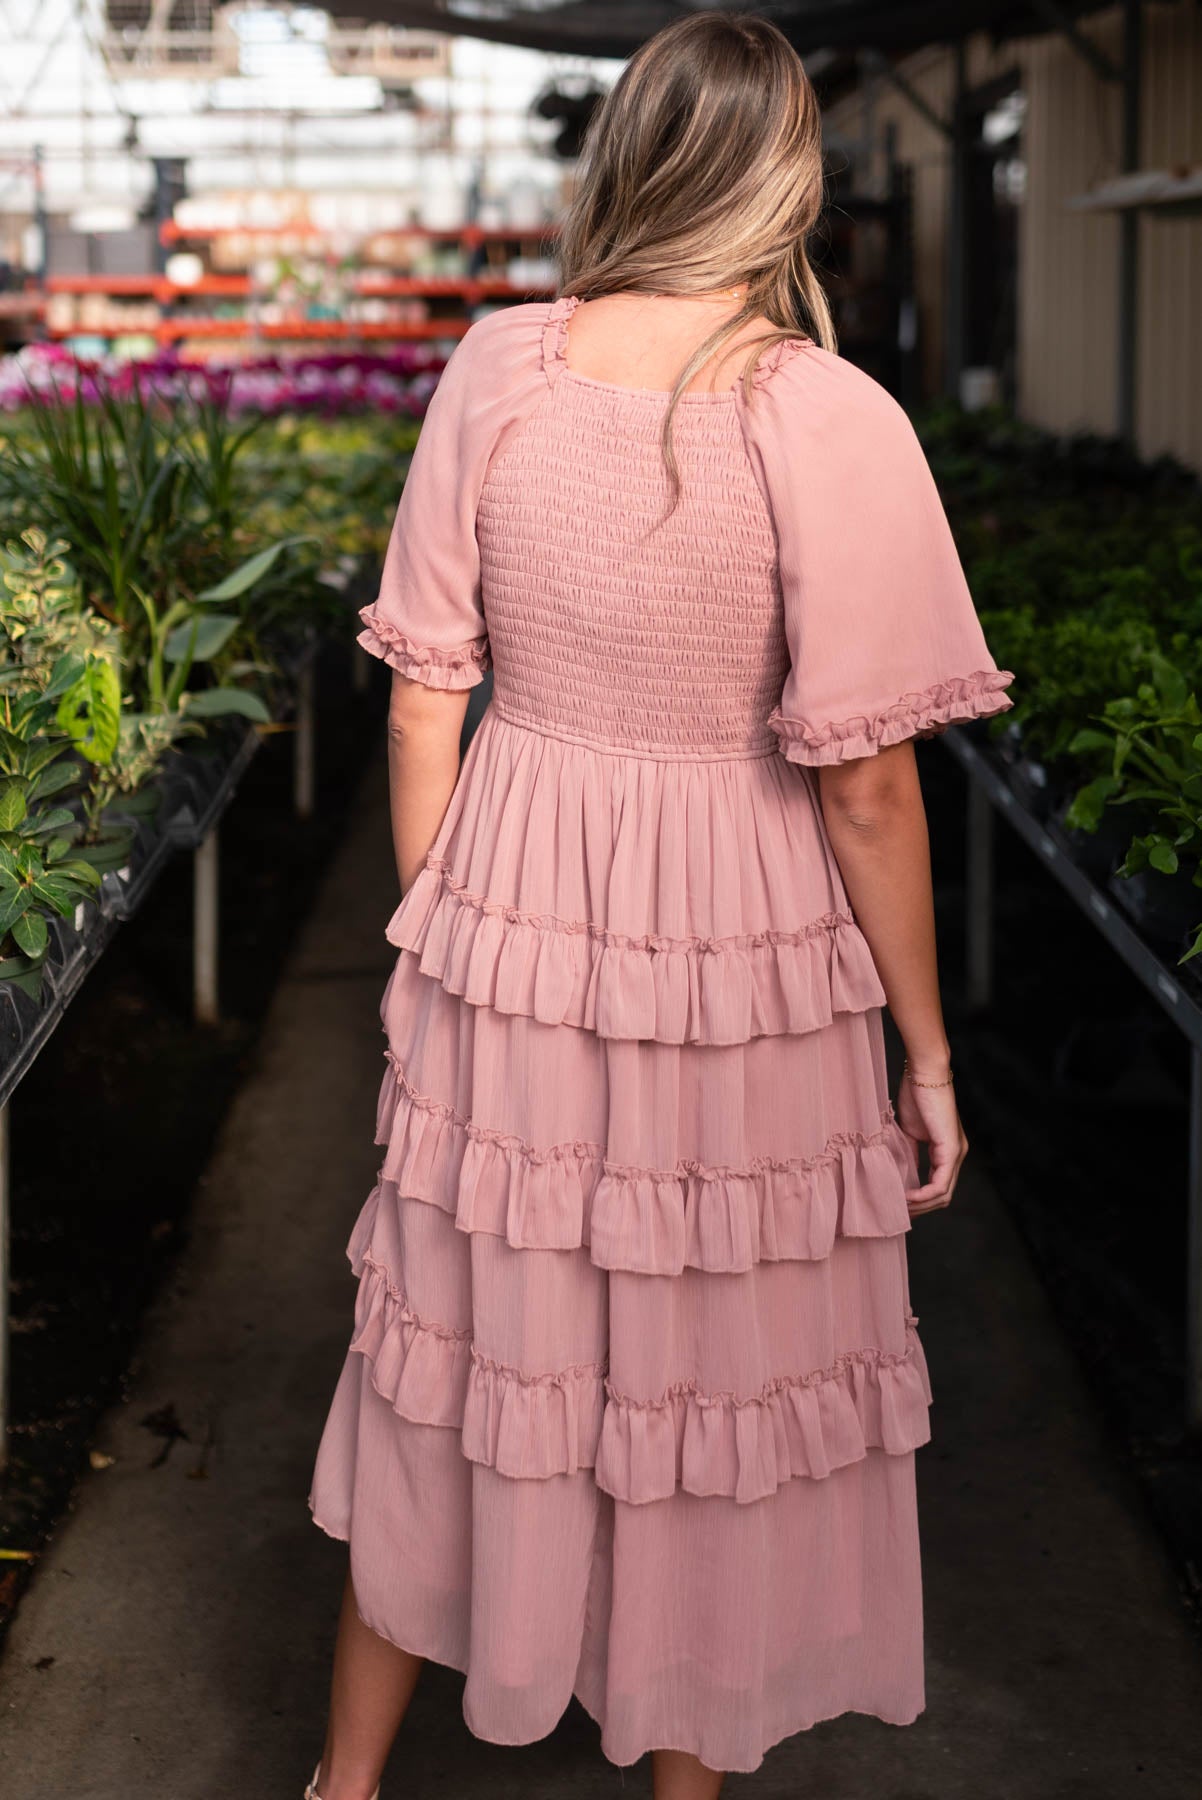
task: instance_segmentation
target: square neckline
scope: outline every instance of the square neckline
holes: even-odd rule
[[[600,391],[665,402],[671,398],[672,390],[634,386],[602,380],[577,371],[567,362],[568,322],[581,301],[580,295],[565,294],[550,302],[542,342],[543,365],[549,380],[562,378]],[[774,342],[763,354],[753,376],[753,385],[758,386],[785,355],[813,345],[813,339],[803,336]],[[726,388],[683,392],[680,402],[727,403],[736,400],[744,378],[741,373]]]

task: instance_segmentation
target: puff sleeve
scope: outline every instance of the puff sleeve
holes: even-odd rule
[[[481,588],[481,570],[476,534],[477,505],[489,461],[507,431],[519,422],[545,385],[538,358],[540,311],[533,305],[520,305],[475,322],[452,351],[428,405],[395,514],[376,600],[359,611],[364,627],[357,642],[406,676],[435,689],[465,689],[479,684],[491,662]]]
[[[800,340],[756,392],[745,425],[749,453],[774,518],[790,665],[779,703],[769,719],[786,759],[819,766],[869,756],[908,737],[931,735],[957,722],[1009,710],[1013,703],[1003,691],[1015,677],[996,666],[985,641],[933,476],[907,414],[879,383],[838,356]]]

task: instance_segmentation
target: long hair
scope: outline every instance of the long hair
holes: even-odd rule
[[[777,27],[762,17],[715,10],[677,20],[640,46],[592,117],[584,137],[578,182],[560,232],[560,293],[590,299],[618,292],[691,296],[747,281],[745,304],[700,342],[677,376],[663,423],[662,446],[676,500],[681,482],[672,439],[672,418],[686,385],[746,320],[764,317],[773,328],[752,340],[743,379],[748,401],[759,357],[775,342],[806,335],[832,352],[837,347],[829,305],[807,255],[807,242],[822,212],[823,186],[820,109],[800,57]]]

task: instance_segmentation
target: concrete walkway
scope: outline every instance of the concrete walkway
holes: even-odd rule
[[[128,1401],[108,1416],[97,1441],[117,1462],[88,1478],[25,1598],[0,1670],[0,1790],[8,1800],[299,1800],[319,1745],[343,1550],[314,1529],[305,1502],[314,1449],[349,1333],[354,1288],[342,1247],[377,1166],[372,1131],[382,1046],[376,1009],[392,955],[381,935],[394,894],[382,768],[367,779],[348,838],[276,996],[256,1069],[234,1106],[196,1206],[191,1251],[151,1319]],[[777,1746],[756,1774],[729,1778],[728,1793],[777,1800],[1194,1800],[1202,1786],[1202,1654],[1185,1626],[1165,1560],[1100,1438],[1090,1404],[984,1168],[974,1166],[951,1213],[920,1220],[910,1240],[914,1295],[935,1383],[934,1442],[919,1453],[927,1601],[928,1713],[908,1730],[848,1717]],[[599,1755],[596,1728],[574,1702],[554,1736],[530,1748],[496,1748],[471,1738],[460,1715],[461,1676],[428,1666],[385,1781],[385,1800],[544,1800],[650,1793],[647,1768],[619,1771]],[[188,1435],[169,1447],[143,1421],[171,1407]]]

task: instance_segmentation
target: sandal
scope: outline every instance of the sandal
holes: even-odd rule
[[[320,1765],[320,1760],[314,1770],[313,1777],[304,1790],[303,1800],[322,1800],[316,1786]],[[379,1800],[380,1790],[378,1786],[371,1800]]]

